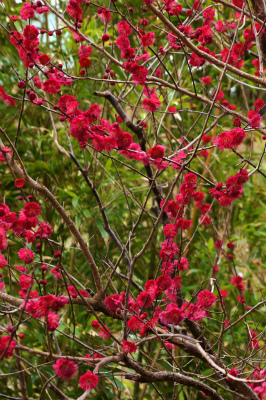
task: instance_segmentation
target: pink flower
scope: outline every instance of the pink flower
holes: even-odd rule
[[[203,215],[200,216],[200,221],[203,226],[207,226],[211,224],[212,220],[211,222],[211,218],[210,218],[203,214]]]
[[[20,11],[20,15],[21,19],[26,21],[27,19],[32,18],[36,15],[35,14],[34,10],[31,6],[31,3],[27,2],[26,1]]]
[[[125,36],[118,36],[116,40],[116,44],[118,48],[122,51],[124,51],[128,49],[129,47],[130,49],[130,43],[129,39]]]
[[[168,112],[172,113],[176,113],[177,111],[176,107],[172,106],[168,107]]]
[[[235,367],[228,371],[228,373],[229,374],[234,377],[238,377],[238,371],[236,367]],[[234,381],[229,377],[227,377],[226,380],[229,381]]]
[[[96,388],[98,384],[98,376],[89,371],[86,372],[86,373],[79,378],[79,382],[80,386],[83,390],[90,390]]]
[[[89,57],[91,55],[92,51],[91,47],[89,46],[81,45],[79,52],[78,50],[78,55],[81,57]],[[67,96],[71,96],[69,95],[64,95]]]
[[[144,288],[145,290],[150,296],[153,300],[161,293],[157,283],[156,281],[152,279],[146,282]]]
[[[22,274],[19,278],[20,281],[19,282],[20,287],[25,290],[29,289],[33,284],[33,278],[30,276],[29,276]]]
[[[161,102],[157,96],[157,95],[158,94],[154,93],[149,97],[145,98],[142,102],[142,104],[145,110],[153,112],[155,112],[159,106],[160,106]]]
[[[27,249],[21,248],[17,254],[18,254],[19,258],[27,264],[31,263],[32,262],[34,258],[34,254],[31,250]]]
[[[66,10],[73,19],[77,19],[81,18],[82,13],[82,9],[79,5],[80,2],[78,1],[73,0],[71,1],[70,1],[66,9]]]
[[[158,278],[157,278],[156,282],[160,290],[166,290],[172,287],[172,282],[173,282],[170,276],[166,275],[162,275]]]
[[[49,78],[51,79],[47,79],[43,84],[43,89],[46,93],[53,94],[57,93],[60,89],[60,85],[61,86],[59,81],[55,79]]]
[[[89,122],[87,118],[83,114],[75,116],[71,122],[70,135],[75,138],[81,143],[84,143],[88,141],[89,135],[90,135],[88,130],[89,128]]]
[[[32,25],[26,25],[26,26],[23,31],[24,37],[28,40],[33,40],[37,38],[39,34],[39,29]]]
[[[97,320],[93,320],[91,323],[92,328],[97,329],[99,329],[101,325],[100,324]]]
[[[213,293],[208,290],[204,290],[200,292],[197,297],[198,303],[198,305],[202,306],[204,308],[210,308],[215,302],[217,298],[217,296],[213,295]]]
[[[132,31],[129,24],[125,21],[120,21],[117,25],[117,29],[120,35],[123,36],[128,36],[130,35]]]
[[[149,150],[149,156],[150,154],[151,158],[155,159],[159,159],[163,157],[164,157],[165,146],[158,145],[153,147]]]
[[[0,253],[0,269],[4,267],[8,264],[3,255]]]
[[[261,119],[262,121],[262,116],[260,114],[256,113],[250,120],[249,118],[249,122],[252,129],[260,127]]]
[[[7,94],[3,88],[3,87],[0,86],[0,98],[3,100],[6,105],[11,106],[15,106],[16,103],[15,102],[10,95]]]
[[[3,358],[6,359],[12,356],[13,356],[13,352],[16,346],[17,342],[13,340],[10,341],[11,337],[9,336],[4,336],[0,338],[0,356],[1,358],[3,354],[5,351],[5,354]],[[8,350],[6,352],[6,347],[8,346]],[[10,342],[10,344],[8,343]],[[8,345],[9,344],[9,347]]]
[[[142,321],[138,318],[134,316],[133,316],[129,319],[131,320],[128,320],[127,324],[130,330],[135,331],[136,331],[142,327],[143,325]]]
[[[47,319],[47,327],[48,331],[53,332],[56,330],[59,325],[59,317],[56,313],[52,312],[48,312]]]
[[[14,183],[17,188],[21,188],[23,187],[25,183],[24,179],[20,178],[19,178],[17,179],[16,179]]]
[[[212,80],[212,78],[207,76],[206,77],[202,77],[201,79],[204,85],[210,85]]]
[[[189,265],[188,260],[186,258],[182,257],[181,257],[180,261],[177,265],[177,267],[179,271],[186,270],[188,269]]]
[[[149,294],[145,292],[140,292],[136,299],[137,304],[142,308],[148,308],[152,304],[153,300]]]
[[[220,293],[222,298],[225,299],[228,295],[228,293],[226,289],[220,289]]]
[[[175,225],[171,224],[167,224],[166,226],[165,224],[163,231],[164,231],[164,235],[169,238],[173,238],[177,235],[178,231],[178,229]]]
[[[223,241],[221,239],[217,239],[215,242],[214,246],[218,249],[218,250],[222,248],[223,244]]]
[[[243,295],[238,295],[237,300],[238,302],[243,304],[244,302],[245,304],[245,299]]]
[[[242,128],[236,128],[234,129],[233,129],[229,132],[223,132],[216,137],[213,142],[214,144],[218,146],[220,150],[226,149],[230,149],[234,148],[238,146],[242,143],[245,138],[247,134]]]
[[[127,354],[131,354],[136,352],[137,350],[137,345],[136,347],[135,343],[124,340],[122,345],[123,351]]]
[[[242,281],[243,281],[243,277],[242,277],[239,275],[232,277],[230,281],[236,288],[242,291],[246,290],[245,289],[245,287]]]
[[[260,99],[257,99],[254,104],[254,106],[257,113],[262,107],[263,107],[265,103],[264,100]]]
[[[23,211],[26,216],[26,217],[30,218],[35,217],[39,215],[41,211],[41,207],[35,202],[29,202],[31,203],[26,203],[23,208]]]
[[[171,303],[167,305],[166,310],[167,311],[164,311],[159,314],[160,320],[162,323],[167,324],[172,324],[177,325],[181,323],[184,318],[182,315],[182,309],[179,309],[175,303]]]
[[[121,306],[122,304],[121,299],[118,293],[113,295],[107,296],[104,301],[104,303],[108,309],[112,312],[116,312]]]
[[[72,361],[62,359],[58,359],[54,365],[53,366],[54,369],[57,376],[65,380],[68,380],[72,378],[76,375],[78,374],[78,366]]]
[[[150,45],[154,44],[155,40],[155,34],[152,32],[148,32],[147,34],[142,36],[141,39],[141,44],[145,47],[152,46]]]
[[[7,246],[7,242],[6,233],[4,229],[0,228],[0,250],[3,251],[5,250]]]

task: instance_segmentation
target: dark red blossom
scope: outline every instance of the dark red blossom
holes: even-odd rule
[[[62,359],[58,359],[54,365],[53,366],[54,369],[57,376],[65,380],[68,380],[72,378],[76,375],[78,374],[78,367],[73,361]]]
[[[83,390],[90,390],[96,388],[96,387],[98,384],[98,376],[89,371],[86,372],[86,373],[79,378],[79,382],[80,386]]]
[[[17,343],[15,340],[11,340],[11,336],[2,336],[0,339],[0,357],[2,357],[5,359],[6,359],[13,356],[13,352],[15,348]],[[8,345],[8,349],[7,347]],[[3,355],[4,353],[4,357]]]
[[[136,352],[137,351],[137,347],[134,342],[130,342],[126,340],[124,340],[122,346],[123,351],[127,354],[131,354]]]
[[[213,295],[213,293],[208,290],[204,290],[200,292],[197,297],[198,303],[198,305],[202,306],[204,308],[209,308],[216,302],[217,296]]]

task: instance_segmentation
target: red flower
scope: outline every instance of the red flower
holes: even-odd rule
[[[160,290],[165,290],[169,289],[172,285],[172,280],[170,276],[166,275],[162,275],[158,278],[157,278],[156,282]]]
[[[89,68],[89,67],[91,64],[91,60],[85,57],[81,57],[79,60],[80,66],[82,68]]]
[[[116,312],[121,306],[122,305],[120,296],[118,295],[120,294],[115,294],[113,295],[107,296],[104,301],[104,303],[108,309],[112,312]]]
[[[18,188],[22,188],[23,187],[25,183],[24,179],[20,178],[17,178],[19,179],[16,179],[14,183],[16,184],[14,185]]]
[[[24,274],[19,277],[20,282],[19,283],[20,287],[25,290],[29,289],[33,284],[33,278],[30,276],[24,275]]]
[[[32,25],[26,25],[26,26],[23,31],[24,37],[28,40],[33,40],[37,38],[39,34],[39,29]]]
[[[156,281],[152,279],[146,282],[144,288],[145,290],[150,296],[153,300],[161,293],[158,286]]]
[[[148,5],[152,4],[155,0],[143,0],[144,3]]]
[[[6,233],[4,229],[2,228],[0,228],[0,250],[3,251],[5,250],[7,246],[7,242]]]
[[[86,373],[79,378],[79,382],[80,386],[83,390],[90,390],[96,388],[98,384],[98,376],[89,371],[86,372]]]
[[[53,366],[54,369],[57,376],[63,379],[68,380],[74,377],[74,376],[78,374],[78,366],[72,361],[62,359],[58,359],[54,365]]]
[[[125,36],[118,36],[116,40],[116,44],[118,48],[122,51],[125,51],[130,48],[130,43],[129,39]]]
[[[129,24],[125,21],[120,21],[117,25],[117,29],[120,35],[123,36],[128,36],[130,35],[132,31]]]
[[[145,109],[145,110],[153,112],[157,110],[161,103],[156,94],[148,98],[148,97],[142,101],[142,104]]]
[[[60,85],[61,86],[59,81],[51,78],[51,79],[46,80],[43,85],[43,89],[46,93],[53,94],[57,93],[60,89]]]
[[[212,78],[208,76],[204,77],[201,78],[201,79],[204,85],[210,85],[211,84]]]
[[[165,224],[163,231],[164,231],[164,235],[169,238],[173,238],[177,235],[178,231],[178,229],[175,225],[171,224],[167,224],[166,226]]]
[[[211,218],[208,217],[204,215],[201,215],[200,217],[200,221],[203,226],[207,226],[211,224]]]
[[[167,305],[166,310],[167,311],[164,311],[159,314],[160,320],[163,324],[172,324],[177,325],[181,323],[184,318],[182,315],[182,309],[179,309],[175,303],[171,303]]]
[[[261,99],[257,99],[254,104],[255,109],[257,112],[264,106],[265,102]]]
[[[260,114],[256,113],[251,119],[249,119],[250,126],[253,128],[257,128],[260,127],[261,119],[262,121],[262,116]]]
[[[245,291],[245,287],[243,283],[242,284],[243,279],[244,278],[239,275],[232,277],[230,281],[236,288],[243,291],[244,289]]]
[[[243,295],[238,295],[237,300],[238,302],[243,304],[244,302],[245,304],[245,299]]]
[[[163,157],[164,156],[165,146],[158,145],[153,147],[149,150],[149,156],[150,154],[151,158],[155,159],[159,159]]]
[[[48,64],[50,62],[50,58],[47,54],[43,54],[39,56],[39,61],[43,66]]]
[[[137,350],[137,345],[136,347],[135,343],[124,340],[123,343],[122,347],[124,352],[127,354],[131,354],[136,352]]]
[[[189,266],[188,260],[186,259],[187,258],[181,257],[180,261],[177,265],[178,270],[180,271],[187,270]]]
[[[150,45],[154,44],[155,40],[155,34],[152,32],[148,32],[147,34],[142,36],[141,39],[141,44],[145,47],[152,46]]]
[[[141,293],[137,296],[136,300],[138,304],[141,308],[147,308],[151,305],[153,300],[149,294],[145,292],[139,292]]]
[[[23,249],[20,249],[18,253],[17,253],[20,259],[26,263],[27,264],[28,264],[32,262],[34,258],[34,254],[31,250],[22,248]]]
[[[82,13],[82,9],[79,5],[80,2],[77,0],[71,0],[68,5],[66,9],[66,10],[73,19],[79,19],[81,17]]]
[[[26,1],[20,11],[20,15],[21,19],[26,21],[27,19],[32,18],[36,15],[35,14],[34,10],[31,6],[31,3],[27,2]]]
[[[97,320],[93,320],[91,323],[91,326],[96,329],[99,329],[100,327],[100,325],[98,321]]]
[[[223,132],[220,134],[214,139],[213,143],[218,146],[220,150],[226,149],[230,149],[234,148],[238,146],[242,143],[245,138],[247,134],[242,128],[235,128],[237,129],[233,129],[229,132]]]
[[[208,290],[204,290],[200,292],[197,297],[198,303],[196,303],[204,308],[210,308],[215,302],[217,298],[217,296],[213,295],[213,293]]]
[[[228,294],[227,290],[223,289],[220,289],[220,292],[221,296],[223,299],[227,297],[228,295]]]
[[[172,106],[171,105],[168,109],[168,112],[172,113],[176,113],[177,111],[176,107]]]
[[[91,55],[92,51],[91,47],[89,46],[81,45],[79,52],[78,50],[78,55],[81,57],[89,57]]]
[[[3,358],[6,359],[12,356],[13,356],[13,352],[16,346],[16,341],[12,340],[10,341],[11,337],[9,336],[4,336],[0,338],[0,356],[1,358],[3,354],[5,351],[5,354]],[[8,346],[8,350],[6,352],[6,347]],[[10,344],[8,343],[10,342]],[[9,347],[8,345],[9,344]]]
[[[59,325],[59,317],[56,313],[52,312],[48,312],[47,319],[47,327],[48,331],[53,332],[56,330]]]
[[[223,241],[221,239],[217,239],[215,242],[214,246],[218,249],[218,250],[222,248],[223,244]]]
[[[23,208],[23,212],[26,216],[26,217],[30,218],[35,217],[39,215],[41,211],[41,207],[35,202],[29,202],[31,203],[26,203]]]
[[[11,106],[15,106],[16,103],[15,102],[10,95],[7,94],[3,88],[3,87],[0,86],[0,98],[3,100],[6,105]]]
[[[89,128],[89,122],[87,118],[83,115],[81,114],[82,115],[78,115],[74,118],[73,119],[71,123],[70,133],[72,137],[76,138],[79,142],[84,143],[88,141],[89,135],[90,135],[88,130]]]
[[[192,66],[199,67],[204,65],[205,63],[205,59],[201,58],[198,56],[193,52],[191,55],[191,57],[189,61],[189,64]]]
[[[3,255],[0,253],[0,268],[2,268],[6,266],[8,264]]]
[[[142,321],[138,318],[134,316],[132,316],[130,320],[127,323],[130,330],[135,331],[136,331],[142,327],[143,325]]]

